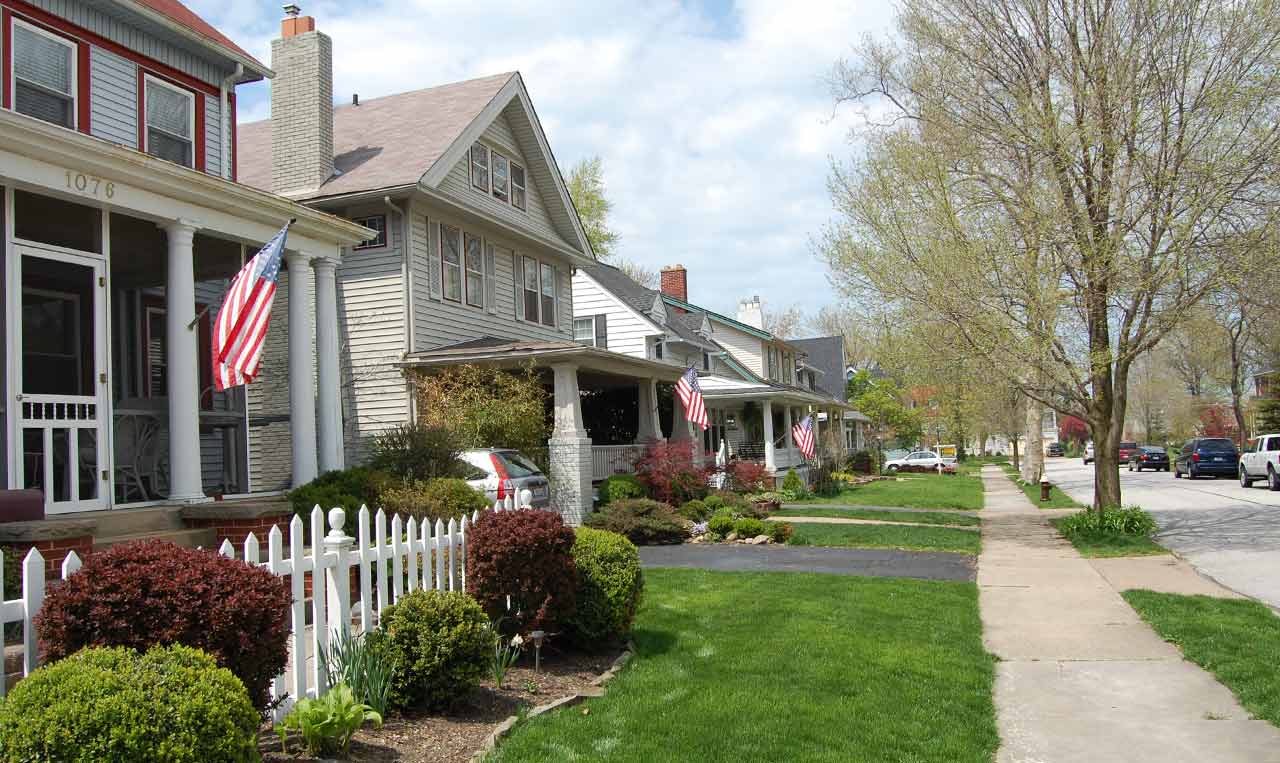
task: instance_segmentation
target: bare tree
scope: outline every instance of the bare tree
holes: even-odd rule
[[[770,310],[767,305],[762,305],[764,330],[784,339],[791,338],[798,338],[802,328],[807,323],[804,313],[798,305],[792,305],[784,309],[776,311]]]
[[[1269,1],[1177,0],[1159,3],[1114,3],[1107,0],[903,0],[893,43],[865,42],[856,61],[838,66],[834,83],[838,102],[859,102],[886,116],[865,128],[866,157],[851,168],[835,167],[830,184],[841,219],[820,244],[838,286],[912,305],[954,325],[965,347],[1037,402],[1088,421],[1095,440],[1095,507],[1121,505],[1118,458],[1130,368],[1231,272],[1250,274],[1249,241],[1274,224],[1278,206],[1274,190],[1280,112],[1280,16]]]

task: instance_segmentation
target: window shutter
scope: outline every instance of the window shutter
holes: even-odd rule
[[[484,298],[487,311],[491,314],[497,313],[496,294],[496,259],[493,243],[486,243],[484,255]]]
[[[565,322],[569,323],[568,330],[571,336],[572,329],[571,324],[571,320],[567,321],[562,314],[564,281],[561,268],[557,266],[553,266],[555,289],[555,326],[563,333],[566,329]]]
[[[594,317],[595,347],[602,349],[607,349],[607,314],[596,314]]]
[[[514,290],[514,304],[515,318],[521,320],[525,318],[524,312],[523,285],[523,271],[522,262],[519,255],[513,251],[511,255]]]
[[[428,221],[427,225],[428,233],[428,245],[429,249],[427,257],[429,265],[429,295],[432,300],[440,301],[442,297],[440,251],[440,244],[439,223]]]

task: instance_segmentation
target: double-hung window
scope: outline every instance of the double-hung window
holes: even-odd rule
[[[462,302],[462,268],[461,231],[457,228],[442,224],[440,228],[441,232],[441,254],[443,295],[445,299],[457,302]]]
[[[77,46],[72,42],[42,29],[15,19],[12,23],[12,57],[14,93],[13,102],[15,110],[23,114],[72,129],[76,128],[76,96]]]
[[[474,187],[487,193],[490,189],[490,156],[488,147],[480,143],[474,143],[470,151],[470,170],[471,182]]]
[[[607,350],[607,314],[599,314],[586,318],[575,318],[573,322],[574,340],[579,343]]]
[[[508,202],[510,194],[509,160],[503,155],[495,151],[492,154],[492,193],[495,198],[503,202]]]
[[[471,306],[483,308],[484,304],[484,281],[483,250],[481,238],[469,233],[463,233],[464,246],[465,270],[466,303]]]
[[[194,127],[195,97],[193,93],[148,75],[145,82],[146,153],[188,167],[194,167]]]
[[[356,250],[384,247],[387,243],[386,220],[386,215],[376,215],[368,217],[356,218],[353,222],[376,231],[374,237],[359,244],[352,248]]]
[[[552,327],[556,326],[556,308],[555,269],[550,265],[543,262],[540,266],[541,280],[541,321],[543,325]]]
[[[521,210],[526,210],[526,175],[524,167],[514,162],[510,162],[511,204]]]
[[[524,316],[527,321],[537,322],[539,314],[539,266],[537,260],[530,257],[523,257],[523,292]]]

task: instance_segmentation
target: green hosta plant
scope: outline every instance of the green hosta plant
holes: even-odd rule
[[[276,728],[285,752],[289,753],[287,739],[288,732],[295,731],[300,734],[308,754],[320,756],[347,752],[352,736],[369,720],[376,726],[381,726],[383,717],[372,708],[357,700],[351,688],[341,681],[318,699],[301,699]]]

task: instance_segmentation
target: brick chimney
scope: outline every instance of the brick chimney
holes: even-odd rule
[[[281,26],[281,38],[272,41],[272,68],[277,72],[271,87],[272,152],[272,191],[284,195],[297,195],[317,190],[334,172],[332,65],[332,42],[330,37],[315,30],[315,19],[310,16],[299,16],[300,8],[293,4],[284,6],[287,15]]]
[[[679,264],[672,266],[666,266],[662,268],[660,276],[660,287],[662,292],[679,300],[687,302],[687,271],[683,265]]]
[[[739,304],[737,315],[737,321],[762,330],[764,325],[762,307],[759,295],[755,295],[750,300],[741,300]]]

